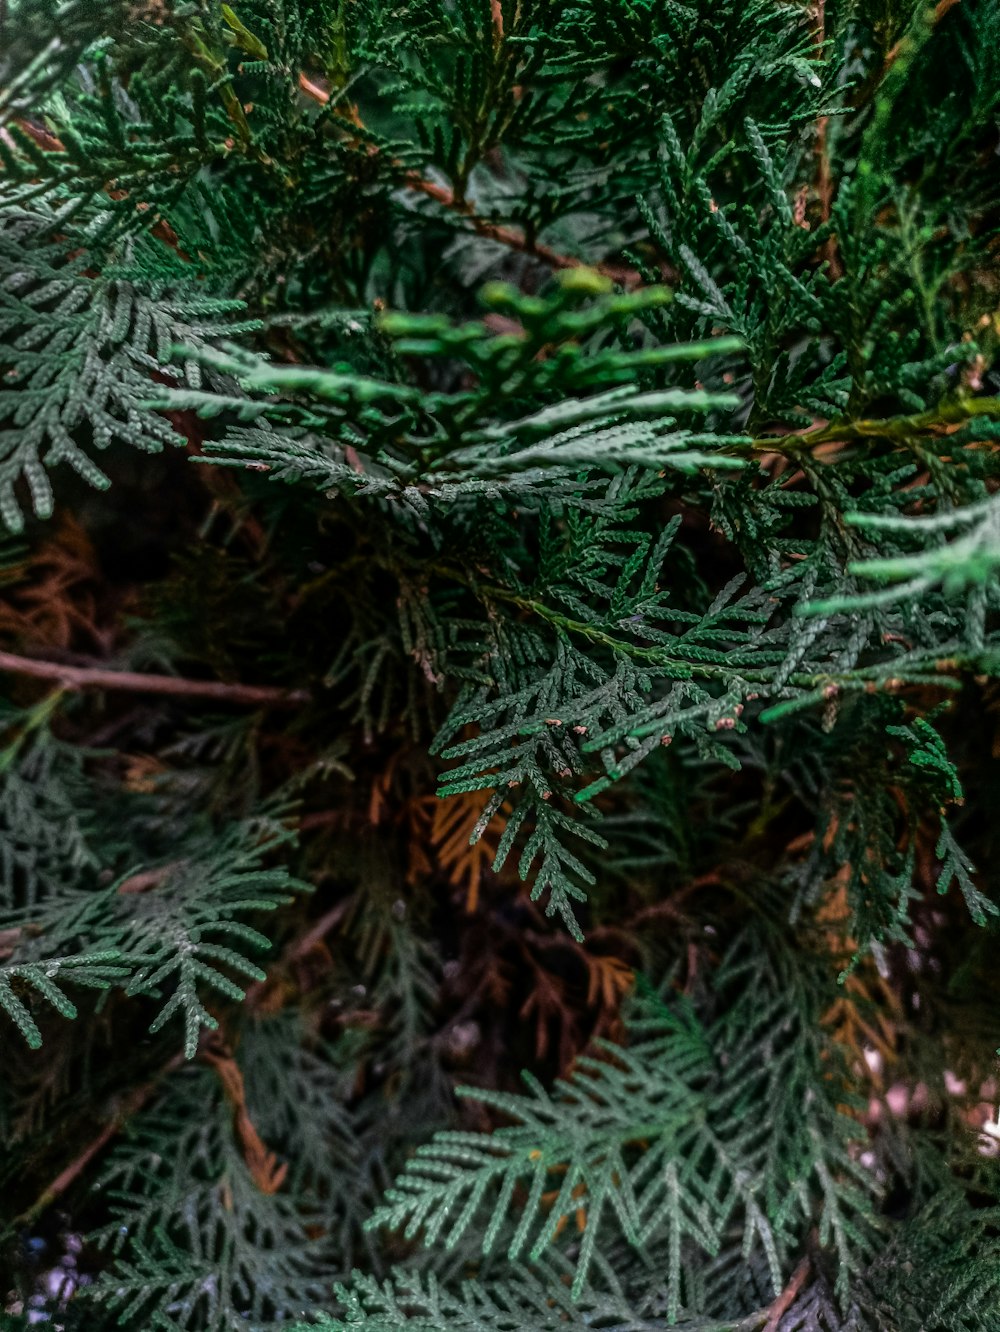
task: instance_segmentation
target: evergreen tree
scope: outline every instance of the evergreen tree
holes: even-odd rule
[[[996,976],[1000,771],[1000,4],[991,0],[64,0],[0,2],[0,974],[0,1324],[98,1332],[381,1331],[1000,1332],[1000,982]]]

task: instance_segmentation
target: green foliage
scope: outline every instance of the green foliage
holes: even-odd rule
[[[41,1033],[30,1011],[16,992],[21,988],[33,990],[64,1017],[73,1018],[77,1016],[76,1007],[56,982],[60,980],[99,989],[107,989],[112,981],[127,974],[127,969],[117,965],[119,955],[116,950],[68,957],[47,959],[44,963],[5,963],[0,969],[0,1004],[17,1026],[30,1048],[37,1049],[42,1043]]]
[[[107,1304],[122,1325],[141,1320],[152,1327],[229,1329],[243,1325],[247,1319],[281,1319],[321,1294],[315,1271],[322,1260],[320,1246],[309,1239],[305,1225],[288,1196],[262,1194],[250,1175],[233,1136],[228,1110],[210,1074],[198,1072],[179,1079],[171,1099],[142,1119],[130,1142],[121,1148],[100,1181],[109,1199],[112,1221],[94,1238],[119,1253],[128,1239],[128,1255],[117,1258],[111,1270],[88,1295]],[[164,1158],[159,1151],[165,1139],[175,1143],[175,1156]]]
[[[35,515],[50,517],[54,501],[47,471],[64,462],[95,487],[104,488],[110,483],[89,453],[121,442],[151,452],[182,441],[166,420],[142,407],[149,390],[149,371],[164,364],[164,377],[199,383],[198,368],[190,364],[180,373],[165,366],[171,345],[182,336],[200,342],[222,330],[220,316],[240,308],[238,303],[171,291],[171,276],[176,285],[191,280],[161,254],[141,254],[148,244],[126,245],[122,257],[101,255],[102,270],[92,273],[87,249],[77,249],[69,258],[65,241],[53,235],[63,224],[60,214],[34,206],[30,209],[4,208],[0,223],[0,329],[8,357],[4,388],[0,393],[0,512],[9,529],[20,531],[24,522],[14,488],[22,475],[27,482]]]
[[[668,1255],[663,1280],[670,1322],[678,1318],[687,1282],[697,1289],[690,1252],[716,1256],[734,1230],[741,1234],[741,1253],[766,1265],[775,1296],[780,1292],[788,1252],[802,1239],[801,1228],[818,1218],[821,1241],[836,1245],[842,1292],[875,1244],[871,1218],[875,1179],[851,1160],[858,1127],[831,1095],[838,1051],[816,1035],[822,999],[809,992],[806,977],[771,973],[764,939],[740,940],[718,971],[717,989],[729,1001],[713,1025],[703,1026],[688,1004],[646,1000],[632,1018],[633,1041],[626,1047],[606,1045],[597,1057],[578,1061],[572,1078],[551,1094],[530,1078],[528,1096],[471,1092],[516,1123],[485,1136],[450,1130],[420,1149],[369,1224],[405,1228],[409,1238],[423,1231],[426,1242],[452,1249],[483,1212],[490,1217],[480,1241],[485,1255],[503,1242],[509,1260],[540,1259],[575,1215],[582,1237],[569,1254],[576,1295],[583,1291],[609,1231],[617,1228],[630,1244]],[[517,1225],[507,1221],[515,1194],[525,1199],[516,1209]],[[754,1119],[753,1105],[769,1105],[767,1120]]]
[[[200,846],[196,832],[182,857],[131,869],[110,883],[101,884],[101,866],[114,862],[98,854],[84,829],[80,803],[88,796],[80,770],[83,754],[63,748],[45,729],[37,711],[1,756],[0,799],[9,840],[4,843],[5,921],[9,926],[10,961],[0,970],[0,1002],[32,1047],[42,1044],[41,1032],[16,991],[23,986],[33,989],[65,1017],[76,1017],[76,1009],[56,983],[57,979],[105,989],[117,979],[128,996],[146,995],[163,1001],[149,1028],[154,1033],[177,1014],[184,1019],[186,1054],[193,1058],[202,1027],[214,1029],[218,1022],[204,1006],[206,989],[242,999],[248,979],[262,981],[266,975],[247,955],[270,947],[269,939],[245,920],[290,902],[289,889],[309,887],[262,865],[263,853],[289,836],[269,814],[222,830],[202,830]]]
[[[448,1291],[431,1278],[423,1283],[418,1276],[401,1276],[392,1284],[381,1285],[370,1278],[360,1278],[353,1287],[342,1287],[337,1291],[346,1311],[344,1318],[323,1318],[317,1326],[330,1332],[359,1328],[369,1332],[382,1332],[401,1327],[430,1332],[445,1326],[460,1332],[552,1332],[600,1327],[621,1332],[654,1332],[660,1321],[635,1318],[625,1306],[612,1298],[590,1295],[575,1301],[557,1283],[544,1283],[522,1273],[515,1284],[485,1287],[477,1282],[466,1282],[459,1294]],[[304,1325],[297,1325],[297,1332],[302,1332]]]
[[[997,1332],[996,1016],[999,587],[1000,5],[899,0],[406,0],[0,0],[0,520],[20,543],[0,551],[0,1006],[5,1012],[0,1318],[97,1331],[596,1328],[623,1332]]]

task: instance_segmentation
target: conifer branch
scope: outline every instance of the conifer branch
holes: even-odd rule
[[[16,1319],[139,1327],[557,1332],[588,1326],[702,1332],[846,1331],[885,1312],[902,1325],[989,1332],[1000,1301],[1000,1161],[967,1141],[995,1094],[995,840],[990,819],[1000,651],[1000,317],[991,305],[1000,230],[989,160],[1000,97],[1000,4],[960,0],[527,4],[520,0],[232,0],[0,0],[0,502],[4,719],[0,748],[0,1019],[21,1033],[0,1078],[0,1185],[15,1179],[28,1243],[59,1214],[86,1237],[65,1291],[15,1251]],[[184,440],[215,464],[212,506],[146,458]],[[67,472],[106,495],[79,503],[70,542],[42,535]],[[150,641],[179,645],[166,664],[114,652],[138,606]],[[469,1071],[480,1109],[456,1121],[453,1093]],[[59,709],[66,690],[90,690],[116,707]],[[533,1045],[537,1075],[511,1085]]]
[[[944,434],[977,417],[1000,418],[1000,397],[960,398],[942,403],[925,411],[896,417],[834,421],[796,433],[777,436],[762,436],[753,440],[751,447],[756,451],[800,453],[820,444],[858,441],[864,439],[886,439],[902,444],[922,435]]]
[[[350,896],[334,904],[317,921],[311,922],[308,929],[289,943],[278,965],[262,980],[254,981],[247,989],[244,1000],[245,1007],[250,1011],[266,1009],[270,996],[274,993],[273,978],[306,959],[344,917],[354,905],[354,897]],[[299,820],[299,833],[308,829],[307,820]]]
[[[657,646],[647,646],[610,633],[601,626],[572,618],[536,599],[495,586],[466,583],[484,598],[504,601],[536,615],[567,634],[584,638],[597,645],[638,661],[665,668],[677,668],[679,676],[731,683],[766,684],[773,679],[773,671],[721,662],[712,662]],[[848,672],[813,673],[792,672],[786,682],[805,689],[828,688],[836,689],[854,683],[864,683],[869,690],[881,687],[891,692],[905,683],[898,675],[885,678],[885,667],[871,665]],[[941,674],[978,669],[982,664],[975,654],[950,653],[946,656],[933,656],[921,664],[923,669]],[[457,573],[450,573],[454,581],[465,582]]]

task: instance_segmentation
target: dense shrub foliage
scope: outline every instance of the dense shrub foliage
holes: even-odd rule
[[[1000,983],[996,969],[1000,795],[1000,4],[990,0],[188,0],[6,0],[0,6],[0,798],[0,1323],[94,1332],[273,1332],[274,1328],[496,1332],[1000,1332]]]

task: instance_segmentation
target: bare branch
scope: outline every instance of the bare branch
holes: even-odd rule
[[[0,671],[54,682],[67,690],[99,689],[106,691],[152,694],[266,708],[296,707],[308,702],[311,696],[307,690],[188,679],[179,676],[121,671],[98,667],[83,667],[0,652]]]

